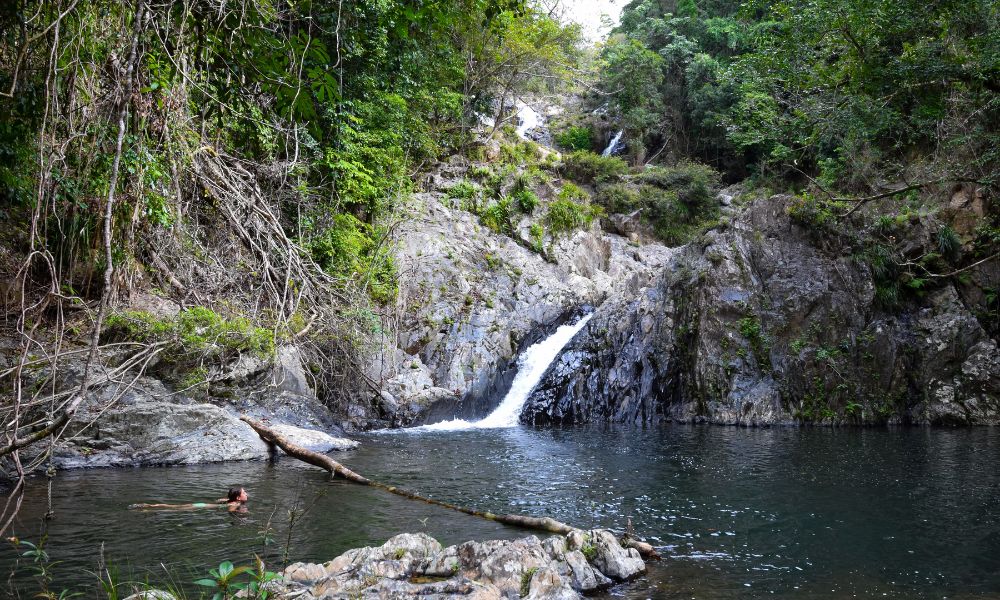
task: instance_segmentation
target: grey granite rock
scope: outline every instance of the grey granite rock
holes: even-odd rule
[[[583,552],[567,537],[550,537],[543,542],[534,536],[513,540],[472,541],[444,548],[426,534],[402,534],[391,539],[381,546],[351,550],[323,565],[296,563],[285,569],[282,580],[274,588],[278,598],[310,600],[350,598],[446,598],[512,599],[526,597],[535,600],[575,600],[585,593],[610,585],[613,578],[621,582],[645,570],[642,560],[634,558],[635,550],[622,548],[613,534],[605,530],[570,533],[577,544],[589,543],[593,561],[588,563]]]
[[[776,196],[755,201],[738,213],[732,199],[732,224],[713,230],[675,255],[653,284],[634,297],[624,296],[608,300],[548,371],[525,407],[521,421],[531,423],[704,421],[735,425],[762,425],[809,422],[826,423],[1000,424],[1000,350],[950,282],[933,290],[918,304],[890,312],[877,306],[872,274],[863,262],[854,259],[850,246],[826,247],[788,216],[790,198]]]
[[[659,245],[636,246],[624,238],[601,231],[598,226],[566,236],[547,239],[545,255],[530,250],[525,242],[495,233],[480,224],[477,216],[455,207],[442,191],[463,178],[465,169],[444,168],[433,180],[437,190],[414,195],[413,217],[404,222],[397,233],[396,258],[400,273],[396,340],[389,339],[372,359],[368,375],[383,384],[392,401],[381,404],[385,425],[403,426],[457,417],[481,417],[497,404],[514,374],[517,353],[565,321],[581,313],[581,307],[600,304],[609,298],[633,294],[650,283],[674,251]],[[531,221],[525,216],[517,229],[526,231]]]

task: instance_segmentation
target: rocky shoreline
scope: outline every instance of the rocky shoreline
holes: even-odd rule
[[[360,444],[348,438],[330,410],[316,396],[311,387],[299,352],[293,347],[281,347],[272,361],[246,355],[228,367],[228,372],[216,376],[208,393],[178,390],[167,380],[153,375],[140,376],[127,387],[108,386],[91,393],[93,400],[82,405],[63,442],[52,451],[52,465],[58,469],[165,466],[268,459],[273,451],[250,426],[240,420],[242,414],[266,422],[296,444],[317,452],[345,451],[355,448]],[[82,370],[82,364],[71,362],[64,367],[64,386],[74,386]],[[21,452],[29,461],[48,448],[38,444]]]
[[[615,534],[605,529],[586,530],[575,530],[564,536],[554,536],[541,540],[535,536],[512,540],[471,541],[447,547],[424,533],[406,533],[395,536],[380,546],[353,549],[326,563],[294,563],[283,571],[280,578],[268,584],[268,591],[278,600],[425,599],[467,598],[478,600],[511,600],[525,598],[532,600],[573,600],[639,576],[647,569],[636,549],[623,547]],[[133,595],[130,600],[169,600],[170,596],[157,589]]]

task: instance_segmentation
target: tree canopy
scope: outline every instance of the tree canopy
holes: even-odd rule
[[[915,156],[933,160],[937,175],[995,181],[997,168],[1000,73],[1000,7],[990,0],[959,2],[812,0],[697,1],[635,0],[626,6],[618,29],[604,50],[603,86],[626,125],[650,147],[666,142],[677,145],[684,154],[713,163],[737,177],[752,173],[791,176],[797,169],[819,174],[828,182],[864,190],[913,168]],[[648,71],[645,76],[623,77],[629,69]]]

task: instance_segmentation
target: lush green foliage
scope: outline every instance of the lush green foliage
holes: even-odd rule
[[[583,126],[570,126],[555,135],[555,142],[561,148],[568,151],[593,151],[593,133],[591,128]]]
[[[328,216],[329,225],[325,227],[309,241],[309,250],[314,261],[329,274],[362,281],[372,298],[382,303],[387,303],[395,297],[397,290],[395,264],[384,239],[386,232],[361,221],[352,214],[334,214]]]
[[[637,211],[640,219],[651,226],[656,237],[667,244],[678,245],[690,241],[694,235],[717,222],[719,209],[716,197],[720,183],[720,174],[704,164],[684,162],[672,167],[651,167],[632,177],[625,183],[604,184],[598,187],[596,200],[611,213],[630,214]]]
[[[863,189],[876,179],[875,171],[901,172],[917,156],[935,154],[935,170],[944,176],[995,180],[1000,152],[1000,108],[995,97],[1000,88],[1000,12],[991,0],[931,2],[888,0],[860,3],[849,0],[755,0],[746,4],[730,0],[671,2],[635,0],[625,7],[619,29],[603,52],[602,85],[613,97],[613,106],[634,141],[654,150],[665,145],[681,156],[697,158],[739,176],[749,171],[773,175],[797,175],[800,170],[818,175],[827,185]]]
[[[211,600],[229,600],[236,597],[244,597],[250,600],[266,600],[272,595],[266,586],[269,582],[274,581],[280,578],[280,574],[265,570],[262,561],[258,558],[256,568],[248,566],[235,566],[229,561],[222,562],[217,569],[210,570],[210,577],[197,580],[192,583],[207,588],[212,593]]]
[[[548,229],[554,236],[570,232],[590,226],[594,219],[603,216],[602,207],[590,203],[586,194],[579,188],[568,183],[560,193],[558,198],[549,204],[545,217],[545,221]],[[539,242],[542,236],[538,235]]]
[[[506,235],[511,235],[513,232],[513,225],[511,219],[511,198],[504,198],[493,202],[480,212],[480,222],[495,233]]]
[[[205,307],[195,306],[182,311],[174,319],[160,318],[143,311],[125,311],[109,315],[106,320],[106,335],[112,338],[150,343],[160,342],[168,345],[168,354],[189,358],[196,355],[202,358],[211,355],[250,352],[262,357],[271,357],[275,351],[274,334],[271,330],[255,326],[250,320],[237,317],[228,319]]]
[[[628,172],[628,166],[625,161],[617,157],[605,157],[589,151],[577,151],[565,156],[559,171],[571,179],[585,183],[596,183],[610,181],[620,178]]]
[[[577,54],[578,26],[565,26],[522,0],[448,0],[432,3],[311,0],[293,3],[239,0],[214,7],[108,1],[77,3],[63,14],[51,3],[28,0],[0,9],[0,127],[0,215],[25,226],[35,206],[45,206],[42,226],[34,229],[61,272],[53,276],[69,289],[93,294],[94,275],[102,269],[102,200],[112,192],[118,197],[112,226],[117,266],[137,272],[150,267],[145,241],[170,231],[186,251],[205,249],[191,223],[216,223],[224,212],[218,193],[200,181],[207,176],[198,156],[236,156],[281,217],[280,227],[288,238],[345,288],[359,285],[379,304],[393,300],[397,286],[386,233],[406,202],[414,172],[470,143],[475,114],[522,91],[537,78],[570,70]],[[513,163],[538,156],[538,146],[518,140],[503,145],[503,160]],[[119,109],[125,108],[125,134],[116,189],[110,191]],[[135,44],[134,93],[124,103],[111,92],[124,89],[133,40]],[[483,183],[499,199],[502,173]],[[140,6],[147,12],[139,24],[134,19]],[[53,151],[60,159],[37,161]],[[247,272],[259,277],[261,271],[248,264]]]
[[[525,214],[531,215],[535,210],[539,203],[539,198],[531,189],[523,188],[513,192],[512,197],[515,202],[518,209]]]

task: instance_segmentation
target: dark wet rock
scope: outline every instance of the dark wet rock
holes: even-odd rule
[[[569,600],[581,598],[581,593],[590,592],[633,577],[646,570],[641,559],[634,558],[635,550],[622,548],[613,534],[605,530],[574,532],[568,536],[555,536],[542,541],[532,536],[517,540],[472,541],[445,548],[427,534],[402,534],[391,539],[381,546],[351,550],[325,564],[296,563],[284,570],[284,579],[273,588],[280,598],[300,598],[304,600],[352,598],[451,598],[509,599],[525,597],[537,600]]]
[[[525,407],[522,422],[544,424],[598,421],[645,423],[671,420],[750,425],[809,422],[839,423],[1000,424],[1000,353],[995,342],[950,283],[929,293],[921,304],[893,312],[878,307],[871,273],[849,248],[817,246],[809,231],[788,218],[788,197],[759,199],[737,214],[737,200],[730,199],[731,226],[714,229],[676,254],[655,282],[635,297],[613,298],[605,303],[547,373]]]

